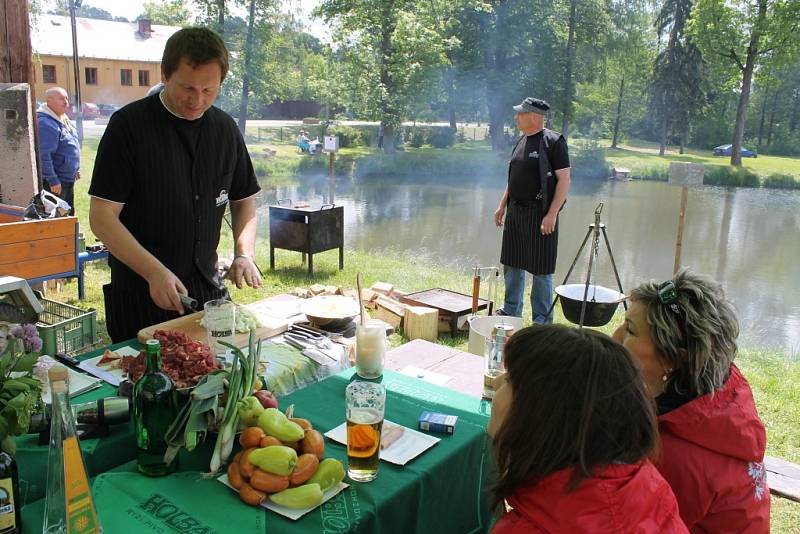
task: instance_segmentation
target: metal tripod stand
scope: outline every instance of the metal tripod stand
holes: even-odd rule
[[[599,244],[601,232],[607,250],[610,258],[613,270],[620,293],[624,293],[609,241],[607,236],[605,224],[601,223],[600,217],[603,207],[602,201],[596,208],[594,214],[595,218],[594,223],[590,224],[582,243],[564,279],[563,285],[565,286],[580,257],[590,236],[593,236],[592,247],[589,256],[588,268],[586,279],[580,316],[579,327],[583,327],[586,312],[587,300],[595,259],[599,250]],[[548,312],[548,317],[551,315],[560,295],[556,294],[552,304]],[[623,300],[623,306],[627,311],[627,302]]]

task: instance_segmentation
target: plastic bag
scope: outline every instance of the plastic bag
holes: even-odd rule
[[[42,190],[36,195],[33,196],[26,209],[25,218],[30,219],[40,219],[61,217],[69,215],[71,207],[67,202],[53,193],[46,190]]]

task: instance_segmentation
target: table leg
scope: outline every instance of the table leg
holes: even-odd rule
[[[339,246],[339,269],[343,271],[344,265],[344,253],[343,246]]]
[[[84,264],[81,262],[79,262],[78,269],[78,296],[79,300],[83,300],[85,295],[84,278]]]
[[[456,315],[452,316],[450,321],[451,337],[455,337],[457,333],[458,329],[457,322],[458,324],[458,317],[459,316]]]
[[[273,270],[275,269],[275,248],[271,246],[270,247],[270,269]]]

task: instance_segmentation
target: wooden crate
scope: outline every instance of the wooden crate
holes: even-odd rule
[[[78,223],[76,217],[64,217],[62,218],[0,223],[0,274],[15,276],[29,280],[43,281],[42,279],[77,276],[77,243]]]

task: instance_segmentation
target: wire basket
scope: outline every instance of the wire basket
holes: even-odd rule
[[[96,310],[92,309],[86,310],[64,303],[43,298],[39,298],[43,308],[36,327],[43,342],[41,354],[52,355],[57,352],[76,353],[93,346],[97,341],[97,331]]]

